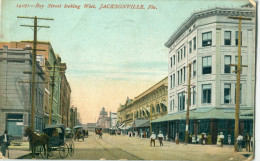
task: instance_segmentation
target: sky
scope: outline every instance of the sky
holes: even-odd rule
[[[33,24],[32,20],[21,19],[17,19],[17,16],[22,16],[51,18],[55,21],[39,21],[39,25],[46,25],[51,27],[48,29],[41,28],[38,33],[38,41],[48,41],[51,43],[55,53],[60,55],[63,63],[64,61],[67,65],[66,75],[71,87],[71,104],[77,107],[81,117],[82,123],[96,122],[103,106],[109,112],[116,112],[120,104],[124,104],[127,97],[134,98],[164,78],[168,75],[168,54],[169,50],[164,45],[173,33],[196,11],[217,7],[238,7],[248,2],[245,0],[215,0],[211,1],[203,0],[132,0],[3,0],[1,2],[1,10],[0,41],[12,41],[33,40],[33,33],[30,28],[20,27],[23,24]],[[146,9],[150,5],[156,6],[157,9],[147,9],[142,10],[132,9],[103,9],[99,10],[100,4],[143,4]],[[70,5],[81,5],[80,9],[70,8],[63,8],[65,4]],[[32,5],[40,4],[45,6],[42,8],[26,7],[27,4]],[[96,6],[96,9],[84,8],[84,4],[91,4]],[[61,5],[61,8],[47,8],[48,4]]]

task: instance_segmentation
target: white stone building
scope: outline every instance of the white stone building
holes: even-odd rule
[[[252,21],[242,21],[242,64],[249,66],[243,68],[241,78],[241,95],[240,114],[253,110],[254,104],[255,72],[255,9],[242,7],[240,8],[217,8],[196,12],[186,21],[179,28],[164,45],[169,48],[168,58],[169,62],[168,75],[168,115],[156,122],[169,122],[168,134],[173,138],[177,132],[180,136],[180,140],[184,140],[188,91],[187,87],[188,83],[188,64],[192,62],[191,69],[191,81],[190,118],[189,131],[194,134],[199,134],[203,132],[211,133],[213,143],[216,141],[217,133],[222,132],[226,135],[234,135],[234,118],[236,82],[236,73],[231,71],[233,71],[237,68],[228,64],[237,64],[238,46],[238,20],[230,19],[229,16],[240,16],[252,18]],[[252,120],[244,119],[241,115],[240,126],[240,133],[250,132],[252,136],[253,125]],[[227,142],[227,138],[223,141]]]

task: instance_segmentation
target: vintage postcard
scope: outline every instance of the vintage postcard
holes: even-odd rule
[[[257,159],[256,146],[257,139],[255,118],[256,96],[256,77],[257,3],[251,0],[143,0],[0,0],[0,103],[0,159],[40,159],[97,160],[174,160],[215,161],[232,160],[240,161]]]

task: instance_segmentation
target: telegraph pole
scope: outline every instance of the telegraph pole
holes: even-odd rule
[[[52,20],[54,19],[47,18],[43,18],[31,17],[17,16],[17,18],[32,19],[34,20],[34,25],[21,25],[19,26],[26,27],[31,27],[29,28],[33,29],[34,33],[33,50],[33,54],[32,71],[32,93],[32,102],[31,109],[30,126],[32,130],[34,130],[34,126],[35,112],[35,100],[36,92],[35,88],[36,82],[35,83],[36,73],[36,62],[37,40],[37,34],[38,28],[51,28],[48,26],[38,26],[37,23],[38,20]]]
[[[51,83],[52,81],[51,86],[52,86],[51,93],[51,99],[49,113],[49,125],[51,125],[52,121],[52,112],[53,100],[54,86],[55,76],[54,78],[55,74],[54,76],[55,72],[55,68],[54,66],[54,71],[51,72],[53,72],[52,76],[52,80]]]
[[[234,147],[234,151],[237,151],[238,146],[237,142],[237,138],[239,134],[239,118],[240,100],[240,82],[241,72],[242,68],[240,67],[248,67],[246,66],[241,65],[241,26],[242,20],[253,20],[250,18],[239,16],[236,17],[230,17],[228,18],[234,19],[238,19],[239,21],[238,42],[238,59],[237,64],[231,64],[231,66],[237,66],[237,74],[236,91],[236,98],[235,115],[235,130]]]
[[[189,112],[190,98],[191,93],[190,88],[191,85],[190,84],[191,70],[191,64],[193,63],[189,63],[188,68],[189,68],[188,71],[188,91],[187,106],[187,110],[186,119],[186,123],[185,138],[185,144],[188,144],[188,136],[189,122]]]
[[[151,124],[152,118],[152,111],[153,113],[152,108],[150,105],[150,137],[152,133],[152,122]]]

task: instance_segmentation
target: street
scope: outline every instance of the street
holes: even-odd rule
[[[159,142],[157,139],[155,147],[150,147],[149,139],[138,138],[118,135],[117,136],[104,134],[102,139],[99,139],[96,134],[90,133],[90,136],[83,141],[75,142],[75,152],[73,156],[69,156],[65,159],[71,160],[71,159],[75,160],[79,159],[90,160],[150,160],[191,160],[206,161],[211,160],[216,161],[231,160],[246,160],[249,154],[253,153],[245,152],[245,148],[242,152],[233,152],[233,145],[225,145],[222,148],[215,145],[196,145],[190,144],[186,145],[182,144],[177,145],[172,142],[163,142],[165,146],[161,147],[159,146]],[[58,154],[55,155],[58,157]],[[246,155],[247,157],[243,156]]]

